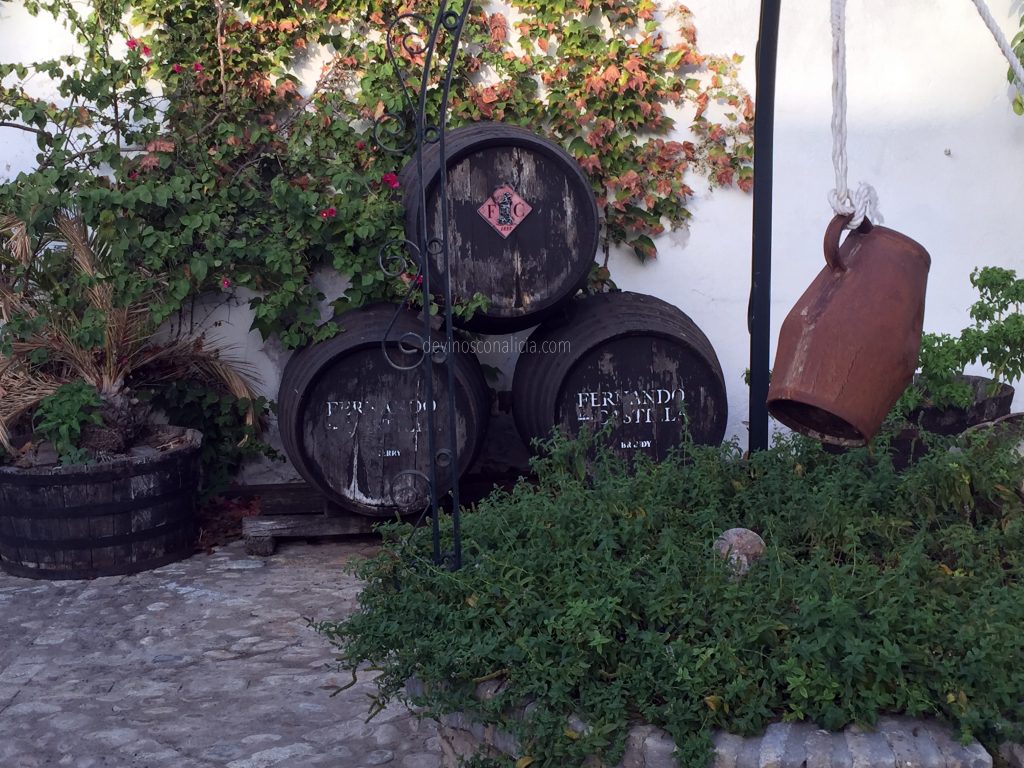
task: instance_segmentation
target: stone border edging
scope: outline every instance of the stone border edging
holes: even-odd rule
[[[867,731],[854,725],[838,732],[824,731],[809,723],[773,723],[761,736],[744,737],[719,731],[713,735],[714,752],[710,768],[993,768],[993,757],[976,740],[964,746],[954,738],[950,728],[936,721],[899,716],[880,716],[873,731]],[[437,725],[446,768],[458,768],[461,759],[480,753],[491,756],[522,757],[521,745],[515,735],[492,726],[486,726],[459,712],[443,716]],[[640,724],[629,729],[625,754],[615,768],[694,768],[680,765],[674,760],[675,743],[667,732],[653,725]],[[1007,743],[1000,750],[1000,756],[1010,768],[1024,768],[1024,745]],[[496,695],[503,683],[499,681],[489,681],[478,686],[477,697],[486,700]],[[409,680],[407,689],[413,696],[424,691],[419,681]],[[572,716],[567,725],[578,732],[585,730],[586,724]],[[528,705],[522,711],[524,715],[530,710]]]

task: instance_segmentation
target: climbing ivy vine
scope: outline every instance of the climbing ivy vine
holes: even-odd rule
[[[569,149],[589,174],[605,220],[604,273],[611,244],[626,244],[643,260],[657,254],[654,236],[684,224],[690,216],[686,206],[692,192],[686,176],[692,166],[716,185],[736,185],[748,191],[752,182],[752,100],[736,80],[740,56],[710,56],[699,51],[693,14],[682,4],[653,2],[512,0],[510,17],[474,4],[465,34],[466,45],[457,70],[451,101],[452,124],[483,120],[504,121],[541,129]],[[394,87],[395,73],[384,55],[386,41],[376,35],[384,21],[402,11],[430,13],[433,2],[337,2],[339,29],[325,38],[337,48],[334,81],[352,93],[364,119],[405,107]],[[668,136],[681,118],[688,121],[693,141],[674,141]],[[411,69],[421,64],[419,55],[395,47]]]
[[[31,223],[34,248],[45,248],[44,226],[58,208],[75,208],[130,269],[118,279],[129,282],[148,272],[169,275],[166,303],[152,307],[158,317],[169,317],[200,291],[238,292],[252,306],[255,328],[293,347],[332,334],[337,328],[321,324],[323,299],[313,275],[327,267],[349,278],[345,295],[334,302],[337,310],[405,294],[406,281],[384,274],[378,263],[379,245],[402,234],[396,175],[405,158],[385,153],[375,140],[372,122],[386,112],[407,110],[386,52],[386,22],[402,13],[436,14],[436,3],[419,0],[100,0],[85,5],[67,0],[29,0],[27,10],[61,19],[78,40],[79,52],[39,62],[0,65],[0,128],[33,133],[39,148],[35,170],[0,186],[0,209]],[[714,185],[751,185],[751,101],[735,79],[739,57],[708,56],[698,49],[693,16],[677,3],[513,0],[508,15],[474,2],[452,84],[450,126],[478,120],[508,121],[542,131],[569,149],[589,174],[604,214],[605,248],[596,281],[607,281],[611,246],[622,243],[644,260],[657,254],[656,235],[689,219],[690,172],[696,170]],[[398,47],[399,60],[410,72],[414,96],[423,59],[415,47]],[[56,83],[59,105],[37,93],[40,74]],[[303,92],[301,73],[317,72],[313,61],[326,61],[311,92]],[[436,113],[441,90],[437,75],[428,84],[427,102]],[[669,133],[680,121],[692,128],[692,141],[675,141]]]

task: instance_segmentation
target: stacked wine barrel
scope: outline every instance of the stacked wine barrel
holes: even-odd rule
[[[599,242],[598,208],[588,178],[572,157],[561,147],[525,129],[494,123],[478,123],[447,132],[445,140],[449,270],[453,297],[468,299],[478,292],[488,297],[491,306],[460,325],[480,333],[505,333],[530,328],[558,310],[586,283]],[[428,145],[420,162],[414,158],[399,175],[404,195],[406,233],[411,242],[418,242],[421,229],[431,234],[442,232],[440,145]],[[438,253],[427,253],[431,285],[440,286],[443,269]]]
[[[344,331],[331,339],[302,349],[290,359],[283,374],[278,400],[278,417],[283,447],[299,474],[337,507],[374,518],[419,512],[430,502],[428,479],[431,471],[431,442],[428,430],[428,408],[434,412],[434,456],[450,444],[447,369],[432,352],[442,340],[433,336],[422,341],[423,325],[417,314],[384,303],[350,311],[337,319]],[[490,407],[490,394],[476,357],[454,349],[455,443],[457,458],[441,455],[440,464],[456,459],[460,475],[471,465],[483,443]],[[452,473],[444,466],[436,473],[439,483],[448,483]],[[427,397],[427,375],[431,375],[432,397]],[[440,493],[448,492],[450,485],[440,487]]]
[[[477,333],[507,333],[537,326],[520,357],[513,381],[513,408],[516,426],[526,442],[547,436],[555,426],[573,433],[610,424],[613,447],[624,455],[644,453],[658,460],[683,440],[688,430],[694,441],[712,443],[722,440],[727,412],[722,372],[710,342],[690,318],[664,301],[634,293],[611,293],[575,299],[590,273],[599,240],[598,210],[589,180],[570,155],[555,144],[531,132],[502,124],[480,123],[447,132],[443,159],[439,144],[431,145],[399,173],[405,207],[406,238],[415,243],[443,231],[441,183],[443,161],[447,218],[447,265],[442,248],[427,247],[425,262],[432,286],[440,286],[447,266],[454,299],[485,295],[490,308],[457,325]],[[435,448],[449,444],[446,366],[430,355],[417,367],[422,351],[410,349],[408,340],[423,332],[419,317],[391,306],[378,305],[346,313],[339,320],[345,332],[293,355],[284,372],[279,399],[279,420],[284,448],[300,474],[338,507],[363,515],[386,517],[420,511],[429,503],[430,454],[426,423],[427,408],[435,412]],[[455,358],[456,457],[437,457],[456,461],[460,476],[473,463],[486,435],[490,394],[474,355],[450,349]],[[451,472],[443,468],[436,473],[443,493]],[[433,382],[433,403],[424,396],[428,370]]]
[[[687,432],[695,443],[718,444],[724,436],[727,417],[726,392],[721,367],[710,341],[691,319],[675,307],[654,297],[626,291],[589,296],[572,302],[560,318],[547,321],[534,331],[517,363],[512,389],[513,411],[519,433],[527,442],[548,436],[553,426],[575,435],[584,427],[593,432],[610,424],[611,448],[626,457],[641,453],[660,460],[685,440]]]

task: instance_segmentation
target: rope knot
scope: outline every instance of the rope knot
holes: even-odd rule
[[[872,223],[881,224],[884,220],[878,209],[878,196],[876,191],[870,184],[860,183],[852,195],[848,191],[841,197],[836,188],[830,191],[828,197],[829,202],[835,213],[852,217],[846,228],[850,230],[856,230],[866,218]]]

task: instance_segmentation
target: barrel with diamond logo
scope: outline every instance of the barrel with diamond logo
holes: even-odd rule
[[[598,210],[590,182],[575,160],[557,144],[526,129],[495,123],[476,123],[446,132],[445,143],[449,229],[449,258],[452,292],[456,298],[468,299],[479,293],[489,298],[490,306],[462,324],[466,329],[486,333],[504,333],[532,327],[559,309],[586,283],[598,245]],[[441,156],[439,144],[426,145],[422,160],[425,183],[421,198],[415,157],[400,174],[406,213],[406,237],[418,243],[421,222],[426,222],[428,238],[441,236],[440,184]],[[428,257],[432,287],[440,286],[441,256],[432,252]]]

